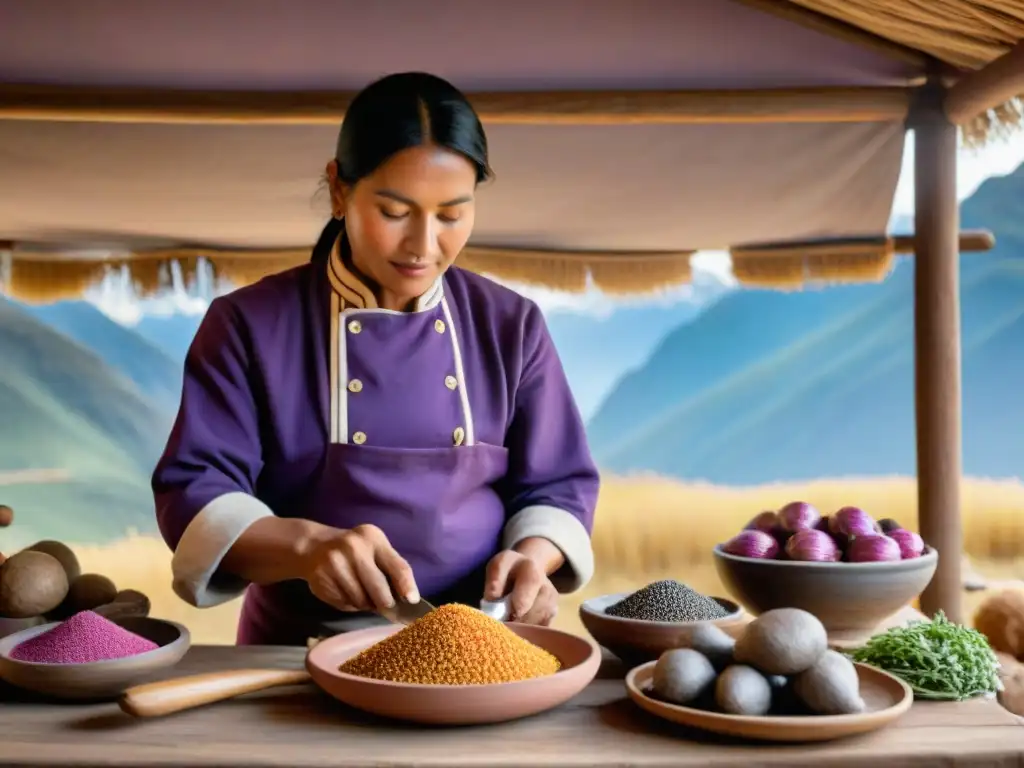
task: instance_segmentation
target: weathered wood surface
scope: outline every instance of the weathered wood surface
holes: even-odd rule
[[[161,719],[135,721],[112,704],[56,704],[33,701],[9,689],[0,689],[0,766],[95,766],[248,768],[252,766],[375,768],[390,766],[727,766],[886,766],[988,766],[1024,764],[1024,721],[988,699],[961,703],[917,703],[896,725],[876,733],[832,743],[805,746],[740,743],[678,728],[648,717],[626,697],[621,663],[608,659],[595,682],[576,699],[551,712],[512,723],[485,727],[433,729],[401,725],[358,713],[329,699],[309,684],[249,696]],[[239,668],[300,668],[305,651],[295,648],[200,646],[191,650],[173,674],[180,675]]]

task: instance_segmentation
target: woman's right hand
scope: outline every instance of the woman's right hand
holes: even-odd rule
[[[314,595],[322,601],[342,611],[372,611],[376,609],[393,607],[396,595],[410,603],[419,602],[419,594],[411,567],[391,545],[383,531],[376,526],[367,524],[350,529],[338,529],[335,533],[318,539],[305,559],[304,577]]]

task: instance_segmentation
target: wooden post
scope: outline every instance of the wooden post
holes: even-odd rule
[[[919,531],[925,541],[939,551],[939,560],[934,579],[920,597],[921,610],[930,617],[941,609],[951,621],[962,622],[961,591],[961,561],[963,541],[960,507],[961,455],[961,349],[958,246],[959,214],[956,192],[957,130],[944,111],[945,88],[934,80],[922,88],[911,115],[915,136],[915,256],[914,263],[916,418]]]

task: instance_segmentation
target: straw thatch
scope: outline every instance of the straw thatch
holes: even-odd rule
[[[459,257],[459,265],[472,271],[492,276],[500,280],[521,284],[541,286],[566,292],[581,293],[587,289],[589,279],[599,289],[608,294],[641,294],[688,282],[691,274],[690,263],[691,252],[645,254],[591,253],[583,252],[554,254],[542,251],[469,248]]]
[[[923,52],[952,67],[968,71],[978,70],[1008,52],[1024,38],[1024,4],[1018,0],[788,0],[794,4],[839,20],[889,40]],[[1024,117],[1024,103],[1018,98],[977,117],[962,128],[965,143],[976,145],[1020,126]]]
[[[880,282],[891,272],[895,257],[894,242],[889,238],[878,238],[826,244],[797,244],[786,246],[775,246],[734,248],[730,251],[734,276],[742,285],[788,290],[798,290],[808,284],[825,283],[830,284]]]
[[[215,281],[236,287],[250,284],[267,275],[288,269],[308,261],[310,251],[300,249],[265,252],[221,252],[210,250],[177,249],[145,252],[114,259],[67,258],[58,253],[14,252],[7,270],[9,274],[0,289],[12,297],[28,303],[43,303],[78,297],[113,274],[120,273],[140,297],[152,296],[172,286],[172,263],[179,270],[184,285],[195,284],[200,258],[210,264]],[[554,253],[541,251],[467,248],[460,257],[459,266],[504,281],[575,293],[585,292],[589,283],[608,294],[644,294],[687,282],[690,278],[690,252],[645,255],[606,253]]]

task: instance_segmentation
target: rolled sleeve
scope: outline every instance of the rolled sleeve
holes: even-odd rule
[[[240,596],[248,585],[242,580],[218,570],[223,558],[240,535],[255,521],[274,512],[255,496],[256,481],[262,468],[257,404],[250,381],[251,377],[246,329],[236,310],[222,297],[213,301],[189,349],[185,364],[181,406],[166,447],[154,471],[152,481],[157,519],[162,536],[172,551],[172,587],[177,595],[195,607],[211,607]]]

